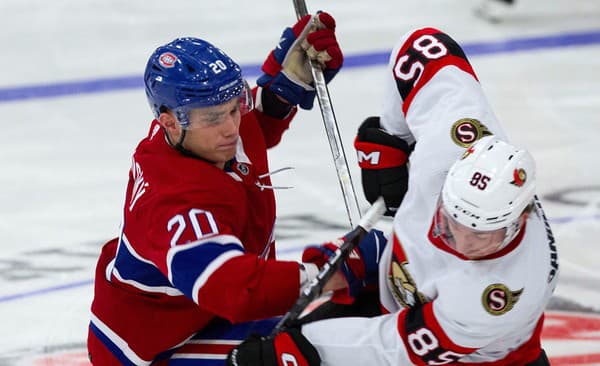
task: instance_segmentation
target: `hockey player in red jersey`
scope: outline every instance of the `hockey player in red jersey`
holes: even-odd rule
[[[549,364],[540,342],[544,309],[554,290],[558,276],[558,258],[553,236],[539,201],[535,195],[536,169],[532,156],[525,150],[511,145],[489,106],[475,73],[460,46],[446,34],[434,28],[422,28],[406,34],[393,50],[386,70],[385,99],[380,117],[369,117],[360,127],[355,143],[362,171],[363,187],[369,202],[383,195],[390,215],[394,216],[393,226],[379,264],[379,289],[383,315],[322,320],[284,331],[274,336],[249,338],[229,355],[228,365],[281,365],[284,359],[298,365],[351,366],[449,365],[538,366]],[[314,259],[319,250],[326,258],[330,244],[305,250]]]
[[[275,200],[269,176],[267,149],[277,145],[297,111],[297,105],[305,109],[312,109],[315,94],[311,74],[306,66],[308,54],[322,65],[326,81],[330,81],[342,65],[343,57],[335,36],[335,21],[328,13],[306,16],[284,32],[277,47],[269,54],[263,66],[264,73],[257,81],[258,86],[251,90],[243,78],[240,67],[220,49],[199,38],[180,38],[156,49],[149,59],[144,76],[146,94],[154,116],[147,137],[140,142],[133,155],[124,205],[120,236],[105,245],[98,261],[88,340],[90,359],[94,365],[223,365],[227,350],[257,327],[272,327],[271,323],[244,323],[283,314],[296,300],[303,285],[318,274],[317,265],[275,260],[274,236]],[[221,342],[194,340],[198,333],[214,334],[240,322],[239,334]],[[332,289],[345,282],[339,281],[328,284]]]

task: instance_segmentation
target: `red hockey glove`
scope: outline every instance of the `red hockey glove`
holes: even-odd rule
[[[268,366],[294,365],[303,366],[320,366],[321,360],[315,348],[302,334],[298,329],[289,329],[278,334],[274,337],[270,337],[251,336],[230,352],[228,356],[226,365],[231,366],[257,366],[261,365]]]
[[[378,197],[383,196],[387,208],[385,216],[394,216],[408,188],[408,158],[414,147],[409,145],[403,140],[384,131],[380,126],[380,117],[369,117],[360,126],[354,143],[361,172],[363,191],[367,200],[372,204]]]
[[[278,95],[287,100],[290,104],[299,105],[304,109],[311,109],[316,95],[309,60],[316,60],[322,67],[324,77],[327,84],[339,70],[343,62],[343,56],[335,35],[335,20],[329,13],[321,12],[314,16],[308,15],[301,18],[293,27],[285,29],[277,46],[268,56],[262,67],[264,74],[258,78],[257,84],[264,88],[268,88]]]
[[[379,261],[385,247],[387,240],[381,231],[373,229],[364,237],[358,245],[348,257],[341,265],[341,270],[348,283],[349,293],[350,297],[356,297],[361,290],[367,286],[378,284],[378,273]],[[305,248],[302,257],[302,262],[316,263],[321,268],[344,241],[344,237],[332,242],[325,243],[319,246],[309,246]]]

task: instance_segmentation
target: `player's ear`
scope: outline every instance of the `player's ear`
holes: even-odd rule
[[[175,133],[179,131],[179,127],[178,122],[174,114],[170,111],[164,111],[162,112],[161,112],[157,119],[160,125],[167,131],[171,134],[175,132]]]

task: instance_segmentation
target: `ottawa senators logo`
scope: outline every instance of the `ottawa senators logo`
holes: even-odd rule
[[[519,187],[522,187],[526,181],[527,177],[527,174],[525,170],[521,168],[517,169],[515,169],[513,173],[513,179],[510,183]]]
[[[512,309],[519,299],[523,291],[523,289],[512,291],[506,286],[502,284],[492,284],[485,289],[482,295],[482,304],[485,310],[492,315],[498,316],[506,313]]]
[[[475,119],[468,118],[464,118],[457,121],[452,125],[450,133],[453,141],[458,145],[464,148],[468,147],[474,142],[484,136],[487,136],[493,134],[481,122]]]
[[[393,237],[393,251],[392,262],[389,271],[387,284],[397,302],[404,307],[412,307],[421,305],[426,302],[425,296],[420,292],[418,290],[416,283],[407,268],[408,261],[402,245],[395,235]]]

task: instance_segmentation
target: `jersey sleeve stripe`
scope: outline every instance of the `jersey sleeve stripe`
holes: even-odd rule
[[[416,365],[422,365],[437,364],[429,362],[438,362],[442,360],[452,360],[457,361],[462,356],[467,355],[477,350],[476,348],[469,348],[460,346],[451,341],[440,326],[433,312],[432,308],[433,303],[429,302],[422,306],[407,309],[400,312],[397,325],[399,334],[404,343],[411,361]]]
[[[444,331],[440,325],[434,313],[434,309],[433,302],[429,302],[424,305],[422,309],[423,317],[425,323],[433,332],[438,338],[442,347],[445,349],[455,351],[460,353],[467,354],[471,353],[477,350],[477,348],[465,347],[458,345],[451,340]]]
[[[426,365],[419,356],[415,354],[410,345],[408,341],[408,334],[410,333],[407,329],[407,324],[411,323],[410,318],[414,309],[411,308],[401,311],[398,317],[397,327],[399,335],[403,342],[408,354],[411,361],[414,365]]]
[[[173,247],[168,251],[167,258],[167,264],[169,281],[186,295],[197,302],[197,292],[215,270],[232,257],[238,256],[244,253],[242,244],[236,237],[229,235],[218,235],[206,239]]]
[[[169,296],[183,296],[183,293],[177,289],[171,286],[150,286],[135,280],[128,279],[124,279],[116,268],[112,273],[119,282],[127,284],[140,290],[144,292],[156,293],[160,293]]]
[[[167,263],[168,277],[170,282],[173,282],[171,265],[174,256],[180,252],[189,250],[202,245],[210,243],[222,245],[225,245],[230,243],[238,245],[241,249],[243,247],[240,241],[237,237],[230,235],[217,235],[209,238],[197,241],[191,242],[186,244],[175,246],[170,249],[167,254]]]
[[[222,254],[210,262],[210,263],[204,270],[194,283],[191,294],[193,299],[195,303],[199,304],[198,294],[201,289],[211,275],[224,263],[232,258],[245,254],[243,252],[231,250]]]
[[[136,251],[130,243],[128,239],[124,233],[122,233],[117,250],[117,256],[118,258],[120,252],[124,250],[126,250],[130,256],[134,257],[137,260],[142,262],[156,267],[154,263],[151,261],[145,258]]]
[[[141,256],[128,241],[127,237],[123,234],[119,243],[115,260],[112,265],[107,266],[107,280],[112,281],[111,274],[119,281],[141,289],[146,289],[152,292],[158,292],[176,296],[177,290],[173,289],[176,292],[171,292],[172,285],[165,276],[155,264],[149,260]]]

